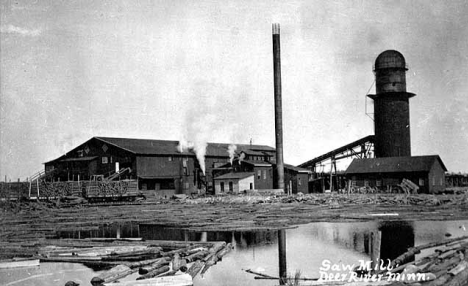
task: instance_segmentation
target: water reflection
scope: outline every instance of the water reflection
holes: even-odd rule
[[[56,232],[56,238],[73,239],[99,238],[133,238],[140,237],[139,224],[132,222],[117,224],[110,224],[102,225],[97,228],[89,229],[83,229],[60,231]]]
[[[405,251],[409,247],[443,239],[448,232],[453,237],[461,236],[467,234],[468,221],[427,221],[411,222],[391,221],[370,222],[336,223],[313,223],[285,230],[221,231],[193,231],[158,225],[146,224],[137,224],[107,225],[91,232],[87,231],[61,232],[57,234],[63,237],[117,237],[140,237],[146,240],[212,241],[224,241],[235,245],[235,249],[202,277],[197,277],[193,283],[198,286],[213,285],[248,285],[263,286],[278,285],[279,280],[255,280],[254,275],[245,273],[244,269],[249,269],[276,277],[293,276],[296,270],[300,270],[302,275],[311,278],[320,277],[319,268],[325,260],[329,260],[333,263],[356,264],[360,260],[368,260],[378,256],[383,259],[393,258]]]
[[[204,242],[209,241],[224,241],[227,243],[232,243],[234,247],[241,248],[247,248],[260,245],[275,244],[277,241],[277,230],[269,230],[271,229],[263,230],[241,231],[207,231],[203,232],[186,230],[178,228],[164,226],[151,224],[140,224],[139,227],[141,237],[146,240],[165,240],[188,241],[200,241]]]

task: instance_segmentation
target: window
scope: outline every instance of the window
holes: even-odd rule
[[[252,191],[253,187],[253,183],[250,183],[250,188]]]
[[[221,192],[224,192],[224,182],[221,182],[220,185]]]
[[[184,175],[188,175],[188,168],[187,167],[183,167],[183,173]]]
[[[230,181],[229,184],[229,191],[232,192],[233,190],[233,182]]]
[[[302,185],[301,178],[298,178],[298,185],[301,186]]]
[[[173,161],[173,157],[171,156],[169,156],[168,159],[168,161]]]
[[[261,179],[261,170],[258,170],[257,173],[257,179]]]
[[[263,170],[263,178],[265,181],[267,177],[266,174],[266,170]]]
[[[440,183],[441,187],[443,184],[443,180],[444,179],[440,178]]]
[[[108,164],[108,157],[102,157],[102,164]]]
[[[419,178],[419,186],[424,186],[424,179],[423,178]]]

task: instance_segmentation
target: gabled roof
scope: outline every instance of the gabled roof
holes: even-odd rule
[[[139,155],[193,155],[193,152],[179,152],[177,146],[179,145],[179,141],[144,139],[121,138],[103,137],[94,137],[97,139],[108,143],[126,150]],[[206,152],[206,156],[221,157],[229,157],[228,148],[231,144],[223,143],[208,143]],[[275,151],[275,149],[269,146],[263,145],[237,144],[236,145],[238,149],[251,149],[269,151]]]
[[[178,149],[179,141],[167,140],[143,139],[126,138],[104,137],[94,137],[69,151],[68,153],[72,152],[92,140],[98,140],[122,149],[137,155],[173,155],[195,156],[195,153],[191,151],[185,151],[181,153]],[[223,143],[207,143],[206,157],[220,157],[229,158],[228,147],[233,144]],[[269,146],[263,145],[239,144],[234,144],[237,146],[237,150],[248,150],[248,149],[267,152],[275,152],[275,148]],[[50,163],[61,159],[66,158],[66,153],[57,158],[46,162],[44,164]]]
[[[290,170],[294,171],[298,173],[310,173],[313,172],[309,170],[304,168],[296,167],[292,165],[288,164],[284,164],[284,168]]]
[[[213,179],[216,179],[214,180],[227,179],[243,179],[252,176],[254,176],[254,173],[248,172],[241,172],[235,173],[231,172],[231,173],[224,174]]]
[[[381,158],[359,159],[354,159],[347,169],[345,173],[348,174],[373,173],[386,173],[409,172],[414,172],[429,171],[437,160],[445,172],[447,170],[441,159],[438,155],[433,155],[431,156],[423,156],[401,157],[385,157]]]

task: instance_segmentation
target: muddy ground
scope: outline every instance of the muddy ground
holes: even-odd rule
[[[468,195],[444,195],[434,196],[430,195],[374,194],[361,195],[316,194],[301,196],[244,196],[212,197],[179,200],[169,199],[160,200],[151,198],[139,203],[106,206],[102,205],[83,205],[67,206],[62,203],[53,202],[24,202],[2,203],[0,222],[0,257],[25,256],[34,254],[38,246],[50,244],[47,239],[56,237],[56,231],[83,230],[96,229],[100,226],[126,222],[147,223],[197,230],[245,230],[292,227],[299,224],[323,221],[331,222],[338,221],[393,220],[451,220],[468,219]]]

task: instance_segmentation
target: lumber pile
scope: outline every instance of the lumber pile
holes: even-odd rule
[[[180,283],[180,285],[192,285],[191,280],[201,272],[201,276],[211,267],[221,260],[232,249],[232,245],[224,242],[193,242],[171,241],[119,241],[117,245],[112,241],[101,241],[67,240],[66,246],[50,246],[42,247],[39,252],[39,257],[42,262],[59,262],[80,263],[91,267],[104,268],[111,268],[90,280],[92,285],[106,285],[120,280],[125,277],[138,272],[140,276],[135,279],[138,281],[126,281],[124,285],[149,285],[158,281],[166,283]],[[148,282],[138,282],[141,280],[148,280]],[[190,284],[188,281],[186,277],[190,277]]]

